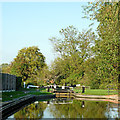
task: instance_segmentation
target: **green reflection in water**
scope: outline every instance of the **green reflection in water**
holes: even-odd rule
[[[43,102],[38,102],[40,103],[34,103],[30,105],[27,106],[21,110],[14,114],[14,118],[42,118],[43,117],[43,113],[47,106],[48,105],[44,103],[43,105]]]
[[[34,103],[22,109],[16,113],[14,114],[14,118],[45,118],[49,117],[46,115],[50,115],[53,118],[107,118],[110,116],[108,116],[104,113],[109,113],[108,110],[108,104],[111,109],[113,107],[111,103],[107,102],[88,101],[75,100],[69,99],[52,99],[49,101],[39,101],[38,103]]]
[[[58,104],[50,105],[49,109],[50,108],[51,115],[52,113],[54,117],[57,118],[84,118],[82,117],[87,118],[106,118],[105,114],[106,110],[107,103],[105,102],[97,102],[85,101],[73,100],[73,103],[71,104]]]

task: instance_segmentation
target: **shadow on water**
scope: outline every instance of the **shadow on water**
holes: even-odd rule
[[[37,101],[25,107],[17,112],[13,115],[8,118],[39,118],[37,119],[46,118],[107,118],[118,118],[118,109],[117,104],[112,103],[108,102],[90,101],[86,101],[78,100],[70,98],[53,98],[55,99],[50,99],[46,101]]]

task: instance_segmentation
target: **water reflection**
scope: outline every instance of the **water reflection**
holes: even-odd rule
[[[71,104],[60,104],[60,103],[58,104],[50,105],[49,108],[51,115],[52,113],[54,117],[57,118],[106,118],[105,113],[106,111],[107,113],[106,109],[107,103],[105,102],[97,102],[85,101],[73,100],[73,103]]]
[[[84,101],[78,100],[67,98],[68,99],[62,98],[56,98],[58,99],[53,99],[46,101],[41,101],[33,103],[30,105],[22,109],[16,113],[14,114],[14,118],[118,118],[118,109],[117,104],[106,102],[88,101]]]
[[[14,118],[42,118],[43,117],[43,113],[47,106],[47,104],[43,104],[42,102],[37,102],[39,103],[36,102],[34,103],[33,103],[30,105],[29,105],[21,110],[14,114]]]

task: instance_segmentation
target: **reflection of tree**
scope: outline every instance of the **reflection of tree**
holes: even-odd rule
[[[83,102],[78,100],[74,100],[72,104],[56,104],[52,105],[48,108],[50,108],[51,115],[52,113],[54,117],[57,118],[82,118],[82,117],[87,118],[107,118],[105,117],[106,107],[107,103],[105,102],[97,102],[85,101],[84,104],[84,109],[82,106]]]
[[[107,109],[108,102],[105,102],[87,101],[73,100],[73,103],[68,104],[59,104],[62,101],[51,101],[53,104],[51,104],[49,106],[49,110],[50,114],[54,116],[54,118],[83,118],[81,117],[86,118],[104,118],[108,117],[104,114],[108,112]],[[26,107],[18,112],[14,114],[14,118],[37,118],[41,119],[43,116],[44,110],[45,110],[47,106],[48,105],[46,104],[50,102],[43,103],[44,102],[40,102],[37,104],[34,103]],[[66,101],[68,103],[68,101],[71,101],[69,100]],[[57,104],[54,104],[55,103],[54,102],[56,103],[59,103]],[[112,107],[114,108],[113,105]],[[63,102],[65,103],[65,101]],[[45,117],[47,117],[46,115]]]
[[[14,118],[42,118],[43,114],[44,111],[47,106],[47,104],[42,102],[40,102],[37,104],[34,103],[26,107],[14,114]]]

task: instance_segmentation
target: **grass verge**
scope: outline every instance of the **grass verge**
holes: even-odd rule
[[[74,92],[79,93],[81,93],[83,95],[113,95],[118,94],[118,91],[116,90],[110,90],[108,94],[108,90],[100,89],[85,89],[85,93],[82,93],[82,90],[77,88],[78,89],[74,88]]]
[[[2,95],[2,102],[3,102],[15,99],[16,98],[23,97],[21,96],[31,95],[29,94],[34,95],[45,95],[52,94],[52,93],[44,91],[46,90],[41,91],[43,90],[39,91],[41,90],[36,91],[34,88],[34,90],[20,91],[7,92],[3,92]]]

